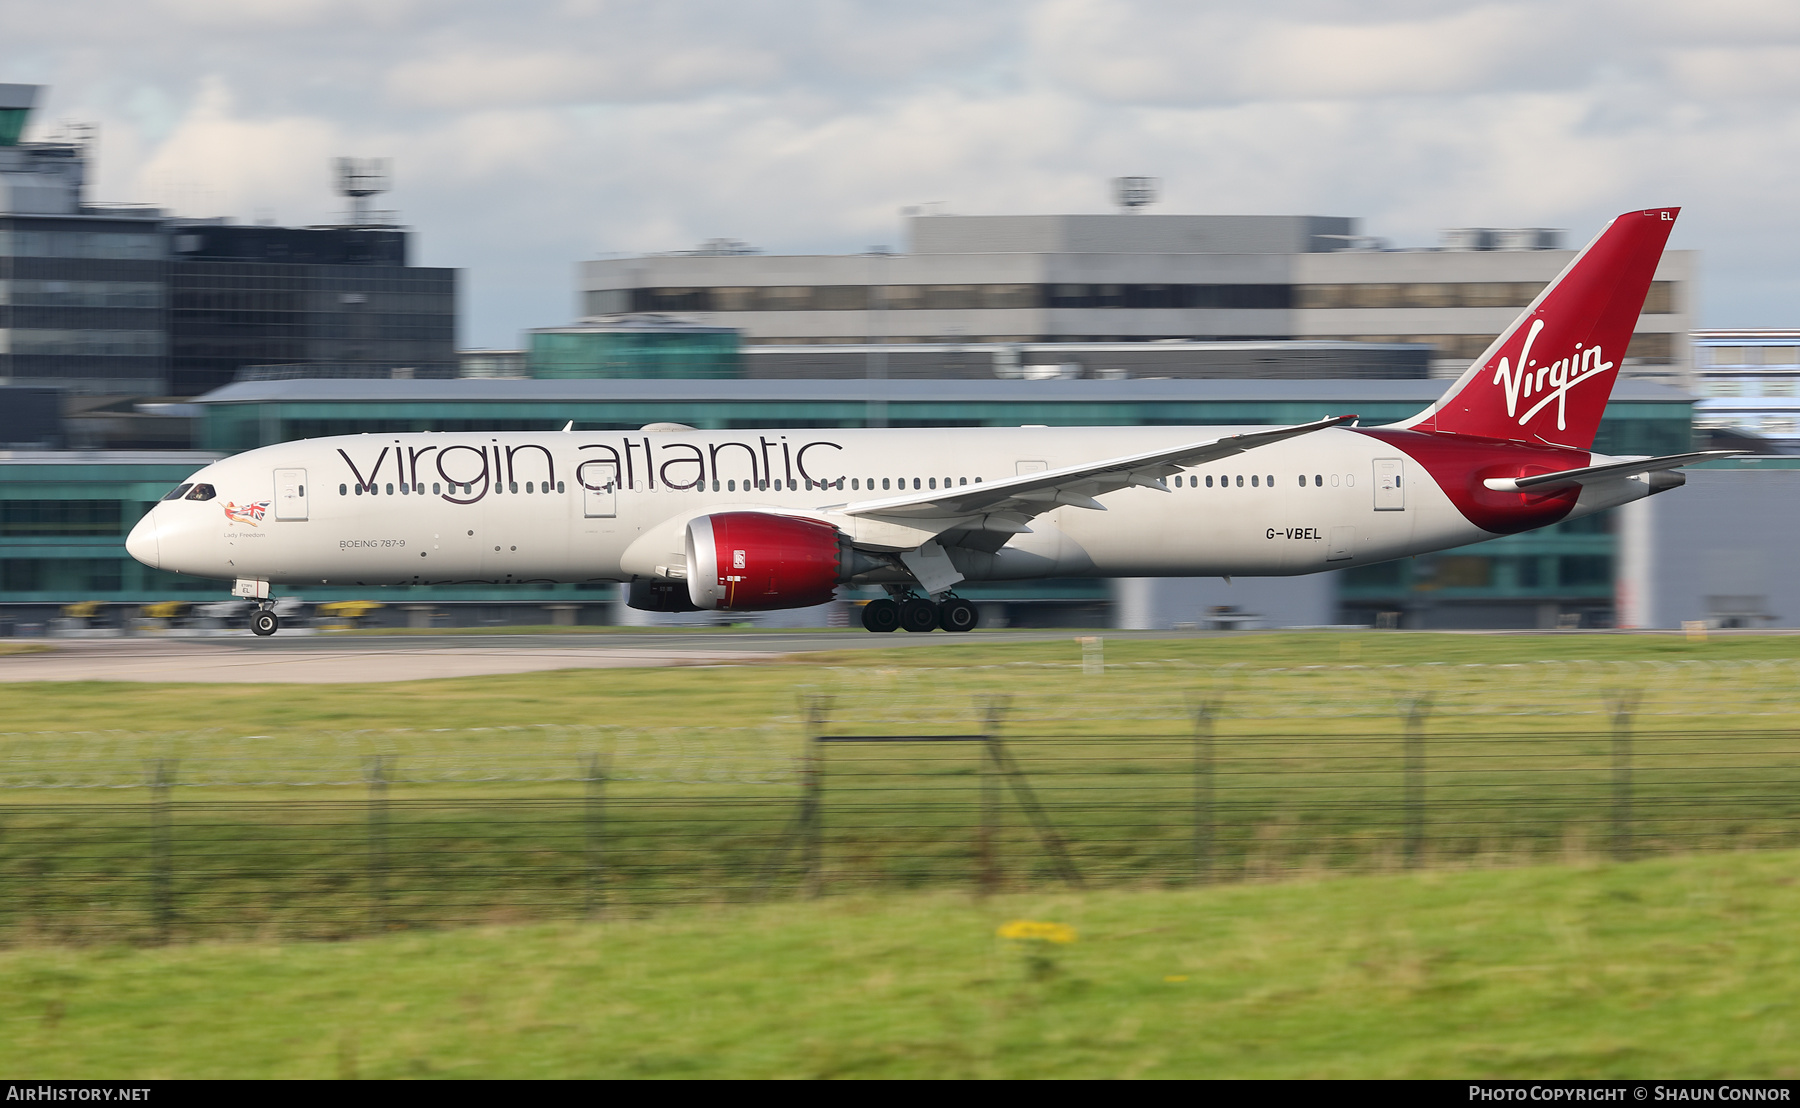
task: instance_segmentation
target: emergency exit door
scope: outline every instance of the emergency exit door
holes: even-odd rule
[[[276,469],[275,474],[275,518],[279,521],[303,521],[308,519],[307,475],[305,469]]]
[[[1378,458],[1373,460],[1374,478],[1374,509],[1378,511],[1399,511],[1405,509],[1403,458]]]

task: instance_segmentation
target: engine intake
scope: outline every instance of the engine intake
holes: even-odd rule
[[[686,538],[688,599],[700,609],[746,611],[785,609],[823,604],[832,598],[836,585],[848,578],[848,563],[855,560],[842,534],[826,523],[756,512],[725,512],[694,518],[687,526]]]

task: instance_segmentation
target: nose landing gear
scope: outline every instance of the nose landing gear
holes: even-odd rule
[[[274,634],[279,629],[280,620],[271,606],[262,606],[251,616],[251,628],[254,634],[260,637],[266,637]]]

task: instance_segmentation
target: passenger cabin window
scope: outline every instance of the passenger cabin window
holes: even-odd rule
[[[169,491],[162,499],[165,500],[178,500],[185,496],[192,487],[192,483],[185,483],[177,486]]]
[[[186,494],[185,499],[196,501],[207,501],[215,498],[216,492],[213,486],[203,483],[194,485],[191,491]]]

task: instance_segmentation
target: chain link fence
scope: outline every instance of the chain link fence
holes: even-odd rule
[[[163,942],[239,936],[330,938],[405,928],[650,912],[667,905],[955,884],[983,891],[1053,886],[1150,886],[1427,866],[1516,864],[1533,860],[1800,845],[1800,670],[1793,663],[1366,667],[1281,668],[1089,665],[825,670],[797,693],[794,711],[755,727],[643,727],[589,725],[330,733],[43,733],[0,735],[0,942]]]

